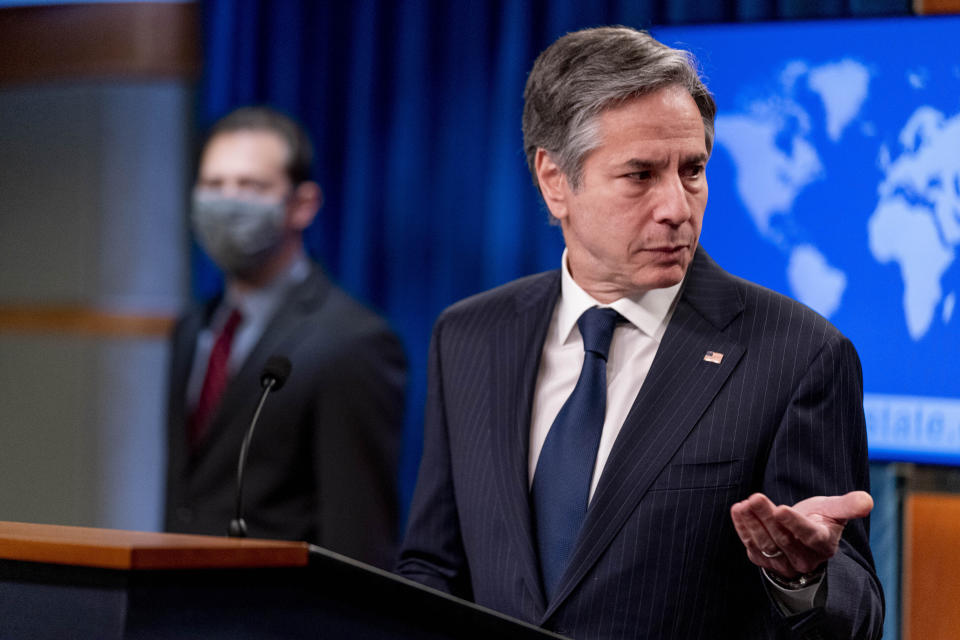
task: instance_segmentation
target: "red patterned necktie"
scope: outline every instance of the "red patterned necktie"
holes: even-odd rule
[[[199,400],[188,421],[188,440],[191,448],[196,448],[203,439],[212,416],[219,403],[225,387],[228,376],[228,362],[232,343],[236,330],[242,319],[242,315],[239,310],[233,309],[221,331],[218,335],[211,350],[207,368]]]

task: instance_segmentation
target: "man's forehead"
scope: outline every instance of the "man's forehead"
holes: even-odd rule
[[[704,164],[710,159],[706,152],[693,151],[687,152],[682,150],[678,153],[675,149],[665,148],[651,148],[647,147],[636,153],[624,154],[622,158],[613,158],[626,168],[637,170],[655,168],[661,168],[670,164],[676,155],[680,165],[697,164]]]
[[[286,143],[280,135],[268,130],[250,130],[244,129],[219,133],[209,140],[203,152],[201,160],[201,172],[216,171],[231,171],[244,170],[253,171],[284,172],[289,154]]]
[[[610,151],[623,156],[622,161],[643,161],[653,163],[662,161],[664,155],[681,155],[686,160],[706,159],[708,155],[706,148],[704,124],[700,113],[692,97],[681,88],[669,87],[665,90],[624,101],[602,111],[596,121],[600,145]]]
[[[662,119],[678,124],[684,121],[698,121],[702,124],[702,116],[694,98],[682,85],[672,84],[653,91],[630,97],[610,103],[599,112],[599,120],[622,120],[635,118],[645,122]]]

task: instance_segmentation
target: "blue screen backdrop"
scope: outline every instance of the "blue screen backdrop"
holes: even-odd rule
[[[701,242],[726,269],[784,293],[818,310],[854,341],[862,361],[871,458],[960,464],[960,376],[956,360],[960,349],[960,310],[955,309],[960,282],[960,64],[955,52],[960,17],[764,23],[654,29],[654,34],[665,42],[693,50],[718,101],[717,140],[708,170],[711,193]]]

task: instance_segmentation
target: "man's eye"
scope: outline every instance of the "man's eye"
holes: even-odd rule
[[[626,175],[627,178],[636,182],[642,182],[650,180],[652,176],[652,172],[648,171],[640,171],[636,172],[632,172]]]
[[[700,164],[692,165],[685,168],[682,172],[683,176],[687,178],[697,178],[701,176],[704,170],[704,165]]]
[[[254,193],[263,193],[269,189],[269,184],[263,181],[251,180],[243,180],[238,184],[242,190]]]

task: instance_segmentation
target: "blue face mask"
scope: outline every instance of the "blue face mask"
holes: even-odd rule
[[[256,271],[279,247],[284,237],[285,205],[283,201],[228,197],[223,196],[215,191],[196,189],[194,193],[191,219],[193,228],[201,245],[218,266],[229,274],[242,275]]]

